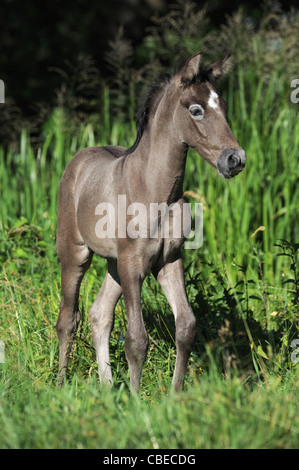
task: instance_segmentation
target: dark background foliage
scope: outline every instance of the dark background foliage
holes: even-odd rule
[[[134,67],[138,69],[148,60],[142,48],[143,40],[149,28],[153,26],[153,18],[158,15],[165,15],[178,2],[174,1],[169,3],[165,0],[111,0],[107,1],[65,0],[44,0],[40,2],[33,0],[1,0],[0,31],[0,76],[6,85],[6,97],[14,100],[15,104],[26,114],[32,113],[33,104],[52,103],[57,89],[61,81],[61,74],[55,73],[57,69],[65,70],[67,62],[73,65],[79,56],[91,57],[102,78],[110,78],[111,69],[105,55],[110,48],[110,43],[116,36],[121,25],[123,29],[123,35],[133,49],[132,58]],[[258,22],[262,14],[261,1],[213,0],[208,2],[196,2],[199,8],[206,6],[211,28],[218,26],[223,23],[226,15],[231,13],[241,6],[243,10],[254,22]],[[287,12],[296,2],[287,0],[280,6]]]

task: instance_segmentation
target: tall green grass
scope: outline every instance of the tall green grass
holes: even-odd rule
[[[298,374],[289,375],[282,385],[280,378],[272,378],[268,382],[257,387],[253,387],[238,378],[222,379],[214,367],[186,392],[177,396],[170,394],[155,400],[141,399],[137,397],[129,397],[123,386],[116,390],[99,390],[98,385],[93,378],[83,382],[77,376],[62,390],[35,380],[19,371],[5,369],[0,386],[1,401],[0,408],[0,436],[1,448],[94,449],[121,449],[130,449],[133,456],[135,449],[148,449],[149,453],[163,449],[173,449],[177,451],[185,449],[264,449],[296,449],[298,445],[299,423],[297,404],[298,390]],[[99,454],[99,463],[103,454]]]

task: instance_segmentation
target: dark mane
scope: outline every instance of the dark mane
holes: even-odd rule
[[[148,122],[150,112],[157,102],[159,97],[160,97],[166,86],[170,81],[172,77],[170,74],[159,74],[156,78],[152,84],[150,84],[136,115],[137,133],[136,139],[134,143],[131,147],[126,150],[125,155],[132,153],[137,147],[140,141]]]

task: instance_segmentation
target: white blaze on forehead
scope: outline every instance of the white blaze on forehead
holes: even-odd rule
[[[218,98],[218,96],[216,92],[212,90],[211,90],[209,98],[208,103],[209,106],[215,109],[219,106],[218,105],[216,101]]]

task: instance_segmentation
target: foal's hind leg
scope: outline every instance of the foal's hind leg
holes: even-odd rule
[[[165,265],[158,273],[154,273],[163,290],[172,309],[175,317],[176,329],[176,339],[177,355],[174,374],[172,384],[176,391],[182,390],[190,353],[195,339],[196,329],[196,320],[187,298],[185,287],[183,264],[182,259],[179,258],[174,261]]]
[[[92,257],[92,253],[86,246],[70,242],[63,244],[63,248],[58,246],[58,253],[61,264],[61,284],[63,296],[60,305],[60,312],[56,326],[59,342],[59,360],[58,383],[62,384],[65,379],[67,370],[68,360],[72,344],[80,319],[80,314],[78,306],[79,291],[81,282],[86,271],[90,265]]]
[[[116,261],[111,259],[108,263],[108,271],[100,290],[96,298],[89,311],[92,331],[92,336],[93,342],[96,352],[99,375],[100,380],[104,382],[111,383],[112,381],[112,377],[109,354],[109,342],[111,331],[113,327],[114,317],[114,310],[117,302],[121,294],[121,287],[117,272]]]

